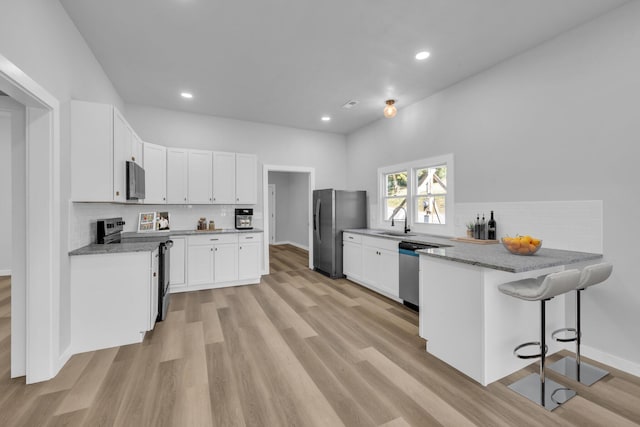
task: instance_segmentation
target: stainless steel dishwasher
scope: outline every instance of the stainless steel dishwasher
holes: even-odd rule
[[[421,249],[437,247],[433,245],[410,242],[399,242],[399,297],[403,300],[405,305],[417,311],[419,310],[419,255],[415,252]]]

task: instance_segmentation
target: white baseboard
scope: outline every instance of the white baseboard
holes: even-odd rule
[[[300,244],[294,242],[288,241],[280,241],[282,242],[276,242],[271,244],[274,245],[291,245],[304,250],[307,251],[309,250],[308,246],[304,246]]]
[[[640,377],[640,364],[626,360],[602,351],[598,349],[584,345],[581,345],[581,354],[586,357],[590,358],[599,362],[630,374],[636,376]]]
[[[11,276],[11,269],[6,269],[4,270],[0,269],[0,276]]]

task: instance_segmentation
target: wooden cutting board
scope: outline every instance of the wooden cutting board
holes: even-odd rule
[[[455,237],[457,238],[453,238],[450,240],[462,242],[469,243],[484,245],[496,244],[500,242],[497,240],[483,240],[471,238],[463,237]]]

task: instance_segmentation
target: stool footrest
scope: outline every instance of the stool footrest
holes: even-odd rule
[[[551,334],[551,338],[555,340],[557,342],[574,342],[577,340],[578,336],[577,330],[574,328],[562,328],[555,331]],[[558,334],[564,333],[565,332],[573,333],[573,336],[571,336],[567,338],[557,337]]]
[[[530,359],[539,358],[543,356],[541,353],[526,355],[518,354],[518,351],[525,347],[534,346],[538,347],[539,350],[541,346],[540,342],[528,342],[519,345],[513,350],[513,354],[517,357],[521,359]],[[546,345],[545,344],[544,352],[545,356],[548,350],[548,346]]]

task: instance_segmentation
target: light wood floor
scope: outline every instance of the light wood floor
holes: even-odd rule
[[[264,277],[260,285],[178,294],[174,294],[167,320],[158,324],[141,344],[74,355],[56,378],[46,383],[24,386],[24,379],[9,380],[9,279],[0,279],[0,426],[320,426],[556,426],[623,426],[640,424],[640,379],[614,370],[609,377],[589,388],[564,379],[580,395],[550,414],[511,391],[504,385],[537,369],[533,366],[484,388],[426,353],[424,340],[417,336],[417,314],[346,280],[330,280],[307,269],[307,253],[291,246],[271,247],[271,274]],[[549,375],[557,381],[564,381],[554,373]]]

